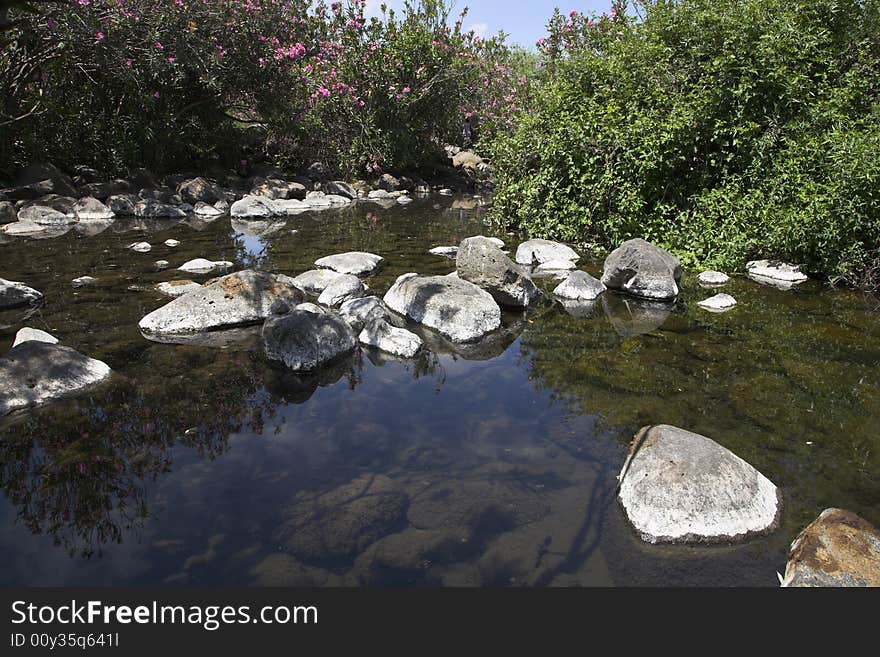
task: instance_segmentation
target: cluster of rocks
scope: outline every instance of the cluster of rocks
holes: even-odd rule
[[[51,164],[35,164],[19,172],[14,185],[0,190],[0,231],[8,235],[31,236],[53,236],[62,234],[75,225],[87,232],[95,232],[101,224],[109,225],[118,217],[133,217],[149,219],[182,219],[192,214],[208,222],[227,213],[237,220],[255,220],[294,216],[302,213],[345,207],[361,199],[387,207],[411,204],[414,195],[427,195],[433,192],[453,193],[448,186],[464,189],[468,181],[460,176],[459,185],[442,176],[440,184],[430,184],[418,176],[395,177],[387,173],[371,184],[365,181],[348,182],[331,179],[328,168],[316,162],[299,175],[288,175],[276,168],[264,168],[255,175],[245,178],[231,172],[217,171],[211,177],[176,174],[160,178],[145,169],[134,170],[126,179],[112,179],[89,167],[76,166],[70,176]]]

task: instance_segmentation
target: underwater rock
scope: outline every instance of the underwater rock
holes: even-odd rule
[[[318,260],[313,264],[320,269],[329,269],[338,273],[359,276],[366,276],[374,273],[385,263],[384,258],[374,254],[359,252],[349,252],[325,257]]]

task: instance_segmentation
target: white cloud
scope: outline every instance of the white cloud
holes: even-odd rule
[[[483,38],[486,34],[488,30],[488,25],[485,23],[473,23],[468,29],[469,31],[473,31],[477,36]]]

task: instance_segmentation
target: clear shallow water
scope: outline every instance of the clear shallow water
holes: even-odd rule
[[[150,343],[137,332],[139,318],[168,301],[149,287],[176,278],[207,279],[154,270],[153,261],[166,258],[174,267],[196,256],[297,275],[322,256],[353,249],[382,254],[389,263],[368,285],[380,296],[402,272],[449,274],[455,262],[426,254],[428,249],[491,230],[481,223],[482,209],[451,208],[453,201],[432,199],[385,211],[374,204],[294,218],[262,235],[238,234],[227,217],[211,222],[123,221],[89,238],[75,231],[47,240],[14,239],[0,244],[0,275],[44,291],[47,303],[24,324],[50,331],[65,344],[110,363],[118,377],[92,395],[22,414],[0,423],[0,584],[337,585],[403,586],[466,585],[776,585],[791,539],[826,506],[841,506],[880,524],[877,423],[880,418],[880,319],[857,293],[828,290],[815,282],[786,293],[739,277],[725,289],[741,302],[733,313],[713,316],[695,305],[711,293],[696,286],[696,272],[686,273],[681,301],[671,308],[642,308],[613,295],[593,306],[569,311],[547,299],[525,314],[505,314],[503,331],[475,348],[457,348],[432,340],[430,353],[408,363],[365,350],[313,376],[298,376],[266,363],[253,338],[223,349]],[[785,505],[782,527],[770,536],[735,547],[663,547],[644,545],[628,527],[613,490],[631,436],[643,424],[663,422],[706,434],[748,460],[783,489]],[[8,350],[22,317],[0,316],[0,354]],[[74,290],[69,281],[85,274],[99,279],[93,287]],[[142,239],[154,245],[149,254],[135,254],[124,247]],[[596,276],[602,263],[585,261],[582,266]],[[162,245],[170,237],[183,242],[175,250]],[[516,237],[498,234],[514,249]]]

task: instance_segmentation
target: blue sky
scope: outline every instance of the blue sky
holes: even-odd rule
[[[587,13],[609,11],[611,4],[611,0],[568,1],[564,0],[532,0],[525,2],[506,0],[456,0],[456,15],[465,5],[470,9],[464,26],[488,37],[503,29],[509,36],[509,41],[531,49],[537,40],[545,35],[545,26],[556,5],[565,13],[575,10]],[[378,7],[382,4],[382,0],[367,0],[368,14],[373,13],[378,14]],[[384,0],[390,7],[399,8],[403,6],[403,0]]]

